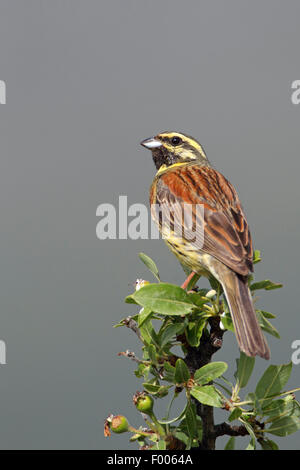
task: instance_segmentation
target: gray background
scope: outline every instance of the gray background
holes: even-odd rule
[[[269,336],[273,364],[290,362],[292,341],[300,338],[298,297],[299,293],[299,130],[300,108],[291,103],[291,82],[300,78],[299,61],[299,1],[263,1],[135,0],[68,0],[28,1],[0,0],[0,78],[7,83],[7,105],[0,105],[0,147],[1,151],[0,196],[1,232],[0,255],[0,338],[7,343],[7,365],[0,366],[0,446],[4,449],[94,449],[135,448],[124,435],[104,440],[103,420],[110,413],[124,412],[135,426],[143,423],[130,401],[132,395],[142,384],[133,374],[134,364],[116,354],[127,348],[140,352],[134,335],[127,329],[113,329],[112,325],[134,310],[122,302],[137,277],[152,279],[138,258],[138,252],[144,251],[157,260],[163,280],[176,283],[183,282],[183,272],[162,241],[100,240],[96,238],[96,207],[104,202],[117,204],[119,194],[127,194],[129,205],[138,202],[148,204],[148,189],[154,174],[150,153],[138,146],[141,140],[163,130],[182,130],[200,139],[214,165],[229,178],[238,190],[248,217],[256,247],[263,251],[263,264],[256,266],[257,279],[268,278],[285,283],[284,290],[261,294],[259,305],[279,315],[274,322],[283,337],[280,341]],[[233,373],[238,350],[232,335],[227,333],[223,350],[214,358],[230,362],[229,378]],[[285,438],[274,438],[283,449],[298,448],[298,434]],[[258,359],[249,391],[267,365],[264,360]],[[290,387],[299,386],[299,366],[294,366]],[[245,448],[246,440],[240,439],[239,446]],[[221,411],[216,420],[224,419]]]

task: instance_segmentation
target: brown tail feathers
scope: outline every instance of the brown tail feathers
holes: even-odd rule
[[[226,282],[222,283],[225,294],[229,305],[238,343],[241,350],[248,356],[254,356],[258,355],[266,359],[270,359],[270,351],[266,341],[259,325],[253,305],[252,298],[248,285],[247,280],[237,274],[232,272],[230,276],[227,276]]]

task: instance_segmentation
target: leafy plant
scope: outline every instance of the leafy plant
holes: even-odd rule
[[[212,355],[221,348],[225,331],[234,331],[230,313],[221,287],[214,279],[210,279],[211,289],[194,288],[200,277],[195,275],[188,287],[187,291],[176,285],[161,282],[158,269],[154,261],[142,252],[140,258],[153,274],[157,282],[137,281],[136,290],[124,300],[139,307],[139,312],[122,320],[117,326],[126,326],[137,334],[142,346],[142,359],[137,358],[134,352],[127,351],[118,353],[136,362],[135,376],[143,380],[143,391],[134,395],[133,402],[144,418],[146,426],[136,429],[129,425],[126,417],[110,415],[105,422],[105,434],[127,432],[131,433],[130,441],[137,441],[141,449],[190,449],[194,447],[201,449],[214,449],[217,437],[225,435],[230,436],[224,450],[233,450],[236,436],[248,436],[246,450],[256,449],[258,445],[265,450],[274,450],[279,448],[272,436],[283,437],[300,430],[300,406],[294,394],[298,389],[285,391],[292,369],[292,363],[268,366],[252,392],[244,393],[255,365],[255,358],[241,354],[236,363],[235,382],[231,383],[225,377],[228,365],[221,361],[212,362]],[[258,309],[257,316],[262,329],[267,333],[279,338],[279,333],[271,322],[275,315]],[[272,290],[283,286],[269,280],[254,282],[252,276],[249,280],[251,292],[261,289]],[[171,397],[165,418],[158,419],[154,411],[155,401],[167,396]],[[185,394],[185,404],[178,416],[170,418],[172,406],[179,394]],[[225,409],[228,415],[225,422],[215,425],[213,412],[214,408]],[[182,358],[172,351],[175,346],[181,346]],[[254,263],[261,261],[260,251],[255,250]]]

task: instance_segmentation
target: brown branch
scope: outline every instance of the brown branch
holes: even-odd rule
[[[120,356],[126,357],[139,364],[145,362],[141,360],[136,357],[134,352],[127,350],[126,351],[117,353],[119,354],[117,355]]]
[[[125,326],[131,329],[137,335],[141,342],[142,341],[143,341],[136,321],[131,318],[133,317],[129,316],[122,321],[122,322]]]
[[[216,438],[224,435],[235,436],[245,436],[249,434],[245,426],[243,425],[238,425],[240,426],[234,425],[229,425],[228,423],[224,422],[222,423],[214,426],[213,436],[216,440]]]
[[[220,329],[220,316],[209,318],[210,331],[207,335],[204,331],[201,338],[199,347],[192,347],[186,344],[187,352],[185,359],[185,361],[191,373],[193,373],[199,368],[211,362],[212,356],[222,347],[224,330]],[[196,406],[197,414],[202,418],[203,432],[203,437],[199,449],[204,450],[211,450],[215,449],[215,444],[216,438],[214,420],[214,410],[212,406],[204,405],[192,398]]]

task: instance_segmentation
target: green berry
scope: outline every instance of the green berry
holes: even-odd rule
[[[112,432],[117,433],[123,433],[128,431],[129,429],[129,425],[127,420],[124,416],[120,415],[118,415],[112,417],[110,423],[110,428]]]
[[[152,397],[144,393],[137,397],[136,402],[136,408],[141,412],[147,414],[152,413],[153,407],[153,399]]]

